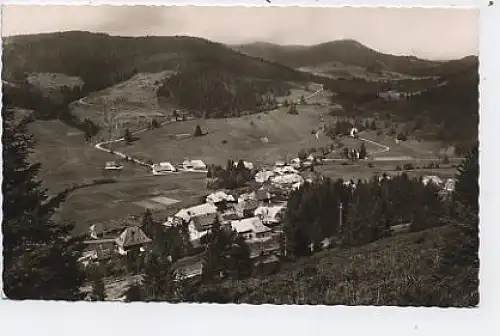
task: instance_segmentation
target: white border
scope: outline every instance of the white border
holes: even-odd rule
[[[142,335],[146,333],[178,335],[212,334],[251,335],[261,334],[284,335],[314,335],[319,332],[326,335],[340,333],[359,334],[408,335],[418,333],[424,335],[442,335],[499,334],[496,317],[500,315],[498,310],[500,277],[498,269],[500,258],[496,243],[500,236],[499,225],[496,220],[495,193],[500,187],[495,169],[497,160],[495,141],[497,129],[500,124],[499,110],[495,108],[496,88],[500,87],[500,49],[495,46],[500,30],[500,1],[489,8],[488,0],[440,1],[425,0],[397,2],[388,0],[370,1],[351,1],[349,5],[419,6],[434,7],[452,6],[467,7],[477,7],[481,8],[480,67],[480,134],[481,164],[480,181],[481,194],[480,253],[480,306],[473,309],[447,309],[429,308],[289,306],[209,305],[182,304],[172,306],[168,304],[65,303],[0,301],[0,335],[48,334],[95,335]],[[199,4],[276,6],[295,5],[324,6],[343,5],[346,1],[315,1],[271,0],[272,5],[262,0],[233,2],[229,0],[205,2],[201,0],[191,0],[188,4]],[[42,2],[53,4],[165,4],[164,1],[136,1],[66,1]],[[42,1],[3,1],[10,4],[36,4]],[[168,4],[186,5],[188,1],[169,1]]]

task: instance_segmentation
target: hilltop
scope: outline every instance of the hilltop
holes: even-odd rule
[[[160,37],[156,36],[136,37],[124,37],[78,31],[64,32],[10,37],[4,46],[3,57],[4,66],[3,79],[10,81],[24,80],[29,73],[60,73],[81,78],[84,83],[84,92],[94,92],[121,82],[140,72],[154,73],[169,70],[180,70],[188,68],[195,64],[202,64],[208,67],[216,63],[241,75],[251,74],[260,78],[276,77],[303,80],[305,75],[288,67],[236,52],[227,46],[200,38],[181,36]]]
[[[259,57],[295,68],[303,68],[307,67],[316,69],[321,68],[327,73],[336,67],[361,67],[372,73],[377,73],[382,71],[419,76],[441,76],[455,70],[456,66],[460,66],[478,58],[473,56],[457,61],[442,62],[420,59],[414,56],[399,56],[382,53],[366,46],[355,40],[346,39],[328,42],[310,46],[292,46],[258,42],[248,44],[233,46],[234,49],[252,56]]]

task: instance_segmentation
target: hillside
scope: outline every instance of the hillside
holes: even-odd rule
[[[410,74],[427,75],[431,69],[439,65],[439,63],[420,59],[412,56],[397,56],[381,53],[353,40],[339,40],[310,46],[283,46],[260,42],[243,45],[234,46],[234,49],[249,55],[262,58],[273,61],[292,67],[297,68],[309,66],[316,66],[331,62],[339,62],[351,66],[356,66],[370,69],[375,72],[384,70]]]
[[[215,62],[242,75],[252,73],[257,77],[274,77],[300,79],[305,75],[286,67],[238,53],[224,45],[199,38],[181,36],[163,37],[122,37],[78,31],[20,36],[10,37],[4,46],[3,57],[4,67],[3,78],[9,81],[24,80],[29,73],[60,73],[81,78],[84,83],[84,92],[98,91],[127,79],[139,72],[156,72],[189,67],[193,64],[203,64],[210,67]]]
[[[193,294],[192,300],[204,302],[263,304],[312,304],[341,305],[440,306],[469,306],[476,305],[478,301],[477,283],[478,271],[472,267],[456,268],[454,273],[445,278],[438,276],[447,241],[455,236],[454,228],[444,226],[425,231],[386,238],[361,247],[323,251],[312,257],[300,259],[295,262],[283,265],[281,270],[276,274],[240,281],[228,281],[219,285],[205,285]]]

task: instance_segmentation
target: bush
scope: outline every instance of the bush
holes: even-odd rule
[[[221,141],[222,144],[227,144],[228,142],[228,141],[224,139],[224,140]]]

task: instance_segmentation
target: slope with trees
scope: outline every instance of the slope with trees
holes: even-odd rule
[[[27,126],[32,120],[31,116],[16,122],[12,110],[7,107],[5,99],[2,110],[3,124],[3,176],[2,191],[4,196],[2,229],[3,237],[3,281],[5,294],[12,299],[81,300],[79,289],[84,280],[84,274],[76,261],[82,251],[80,244],[70,236],[73,225],[69,223],[56,223],[51,219],[65,198],[67,191],[49,198],[38,177],[41,166],[37,163],[31,163],[29,157],[35,143],[34,139],[27,131]]]

